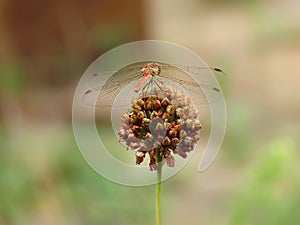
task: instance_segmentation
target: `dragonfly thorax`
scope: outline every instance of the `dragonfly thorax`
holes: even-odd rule
[[[149,75],[156,76],[160,74],[161,70],[159,64],[155,63],[148,63],[146,64],[145,64],[141,70],[142,74],[145,76]]]

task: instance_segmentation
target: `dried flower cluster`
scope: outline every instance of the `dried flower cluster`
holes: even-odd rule
[[[187,156],[187,153],[193,150],[199,138],[199,132],[201,125],[198,117],[198,113],[192,106],[190,98],[184,95],[179,91],[169,86],[164,86],[163,91],[157,87],[153,87],[134,100],[129,110],[121,117],[122,125],[119,132],[120,141],[124,143],[127,147],[136,151],[136,164],[142,163],[147,153],[150,158],[149,168],[156,171],[158,162],[166,163],[169,167],[175,166],[175,160],[172,154],[177,154],[184,158]]]

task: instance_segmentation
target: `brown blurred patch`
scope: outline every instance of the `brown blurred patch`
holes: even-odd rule
[[[3,13],[3,23],[7,38],[14,54],[25,69],[27,82],[34,85],[42,83],[51,85],[64,84],[75,74],[79,77],[86,65],[98,56],[105,51],[122,43],[142,39],[144,36],[144,31],[141,1],[123,1],[119,0],[113,1],[97,1],[89,0],[85,1],[75,0],[57,1],[59,0],[7,0],[2,7]]]
[[[142,1],[124,1],[120,0],[110,1],[103,0],[99,1],[87,0],[88,1],[72,0],[59,1],[55,0],[5,0],[0,6],[1,15],[0,38],[0,46],[1,50],[0,59],[0,73],[5,79],[1,80],[3,89],[0,95],[4,95],[0,104],[0,117],[7,121],[12,121],[19,117],[30,120],[45,121],[61,119],[71,120],[71,113],[72,96],[75,90],[76,83],[88,65],[104,52],[123,43],[144,39],[144,21]]]

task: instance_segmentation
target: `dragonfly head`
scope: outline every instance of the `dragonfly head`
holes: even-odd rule
[[[149,74],[153,76],[155,76],[159,75],[161,71],[160,67],[158,63],[148,63],[144,65],[141,71],[143,75],[149,75]]]

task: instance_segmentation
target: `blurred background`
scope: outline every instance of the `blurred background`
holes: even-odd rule
[[[298,225],[300,220],[300,172],[299,168],[300,100],[299,86],[300,80],[300,2],[296,0],[163,0],[126,1],[32,0],[0,0],[0,225],[49,224],[86,224],[121,225],[154,224],[154,201],[155,187],[128,187],[109,182],[94,172],[81,156],[72,133],[71,115],[72,99],[78,81],[90,63],[107,50],[127,42],[148,39],[156,39],[174,42],[189,48],[198,54],[210,65],[223,68],[229,76],[221,84],[224,89],[228,113],[227,131],[221,154],[205,174],[196,172],[202,152],[196,152],[193,158],[181,172],[162,184],[162,206],[163,224],[254,225]]]

